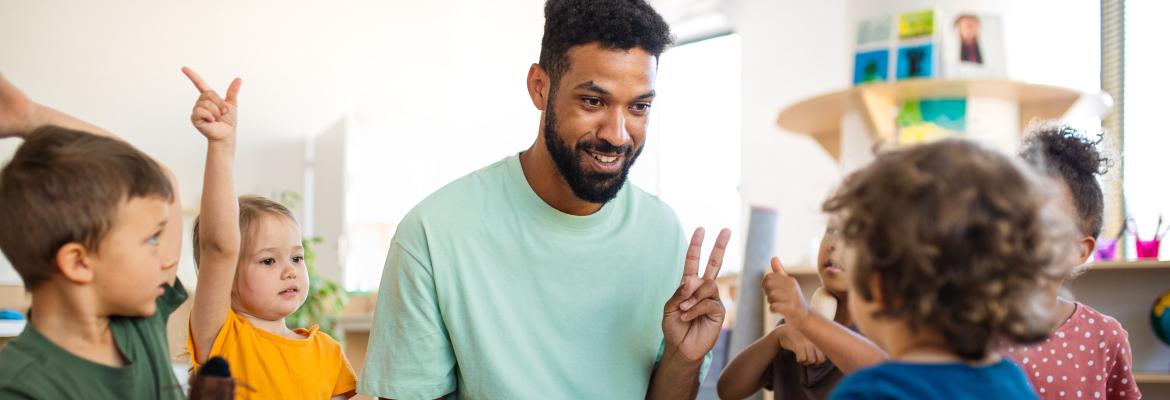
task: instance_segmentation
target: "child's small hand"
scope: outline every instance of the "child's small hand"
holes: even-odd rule
[[[182,70],[201,93],[192,111],[191,120],[194,126],[211,142],[222,142],[227,141],[234,142],[236,133],[237,121],[237,95],[242,82],[239,78],[234,79],[227,90],[226,98],[222,99],[199,75],[189,68],[183,66]]]
[[[774,328],[772,334],[782,348],[794,352],[797,362],[803,365],[813,365],[820,364],[826,361],[826,356],[823,352],[796,329],[786,324]]]
[[[777,257],[773,257],[771,261],[772,272],[765,275],[762,285],[770,309],[773,313],[782,314],[788,324],[796,325],[802,322],[805,317],[810,314],[810,309],[805,300],[799,285],[796,279],[787,274]]]

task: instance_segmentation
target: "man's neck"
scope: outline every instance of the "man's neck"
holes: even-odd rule
[[[588,202],[577,197],[572,191],[567,182],[560,174],[541,137],[527,150],[522,153],[519,157],[522,170],[528,183],[535,193],[548,205],[564,213],[579,216],[591,215],[601,209],[602,204]]]
[[[56,282],[46,282],[32,293],[32,311],[29,323],[51,342],[68,352],[84,359],[107,366],[120,367],[126,363],[113,339],[108,315],[99,309],[98,304],[85,289]]]

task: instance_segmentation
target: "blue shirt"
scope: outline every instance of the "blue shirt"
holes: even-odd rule
[[[991,365],[975,367],[962,363],[932,364],[889,362],[858,371],[842,380],[830,398],[834,400],[859,399],[943,399],[947,400],[984,399],[1004,400],[1015,399],[1036,399],[1036,395],[1020,368],[1006,358]]]

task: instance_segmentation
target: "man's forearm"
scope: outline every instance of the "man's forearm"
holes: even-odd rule
[[[653,373],[647,393],[647,399],[655,400],[660,399],[693,399],[697,397],[699,385],[699,376],[703,359],[693,361],[685,359],[677,350],[667,348],[661,360]]]
[[[116,134],[65,113],[44,105],[37,104],[32,108],[28,130],[26,134],[42,126],[49,125],[55,125],[70,129],[79,130],[107,137],[118,138]]]

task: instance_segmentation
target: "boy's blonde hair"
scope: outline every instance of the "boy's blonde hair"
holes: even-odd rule
[[[1052,196],[1035,176],[1013,158],[968,141],[948,140],[885,153],[867,167],[850,175],[823,207],[827,212],[842,212],[842,234],[847,246],[854,250],[850,266],[855,294],[870,302],[880,293],[883,308],[875,316],[905,320],[913,331],[923,327],[939,333],[958,356],[968,360],[983,359],[1001,338],[1024,343],[1045,339],[1052,325],[1048,307],[1044,307],[1041,286],[1063,277],[1069,265],[1056,259],[1063,254],[1055,247],[1076,230],[1067,215],[1049,212]]]
[[[251,195],[239,196],[239,225],[241,237],[239,257],[242,261],[246,256],[245,252],[250,248],[252,227],[257,220],[264,216],[271,216],[284,217],[295,224],[297,222],[291,211],[286,207],[278,202],[261,196]],[[199,250],[200,246],[199,231],[200,224],[197,216],[192,233],[195,265],[198,269],[199,263]]]

